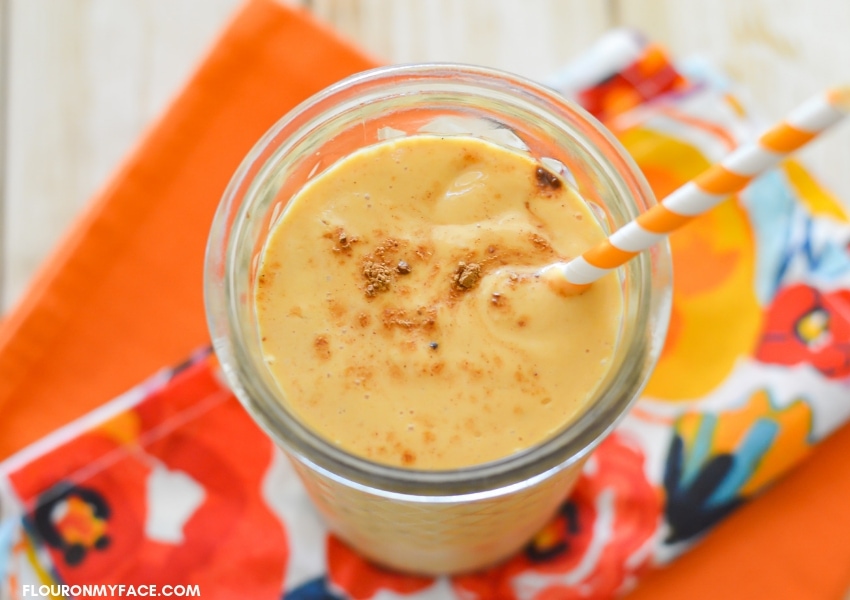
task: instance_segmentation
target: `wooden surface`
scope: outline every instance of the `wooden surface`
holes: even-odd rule
[[[0,89],[0,109],[6,114],[0,134],[3,143],[0,209],[0,312],[11,307],[60,236],[174,95],[237,6],[240,0],[1,0],[0,23],[5,83]],[[287,0],[305,6],[375,56],[389,62],[450,61],[476,63],[510,70],[534,78],[543,78],[568,62],[608,27],[635,26],[669,47],[675,56],[703,55],[736,80],[767,119],[774,119],[812,92],[850,78],[850,2],[844,0],[429,0]],[[802,155],[828,187],[850,200],[850,126],[845,125]]]

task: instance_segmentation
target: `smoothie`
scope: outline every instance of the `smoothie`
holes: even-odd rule
[[[416,135],[379,143],[351,154],[310,181],[289,203],[268,238],[258,267],[255,304],[264,357],[290,409],[316,433],[351,453],[376,462],[414,469],[439,470],[466,467],[502,458],[548,439],[580,413],[606,374],[620,333],[623,299],[617,274],[606,276],[580,295],[565,298],[551,291],[535,273],[544,265],[573,257],[605,237],[585,202],[564,180],[523,153],[476,138]]]

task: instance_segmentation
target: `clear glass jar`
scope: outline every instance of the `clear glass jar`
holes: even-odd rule
[[[257,265],[270,229],[288,202],[307,181],[353,151],[386,138],[423,132],[477,136],[527,153],[573,184],[606,231],[613,231],[654,204],[653,194],[637,167],[615,139],[592,116],[553,92],[510,74],[469,66],[434,64],[380,68],[350,77],[304,102],[278,122],[256,145],[237,171],[225,193],[213,223],[205,265],[205,292],[208,321],[215,349],[231,387],[250,414],[292,460],[310,496],[332,530],[366,556],[382,564],[410,572],[429,574],[469,571],[495,563],[521,548],[549,519],[570,490],[587,455],[615,425],[642,390],[659,355],[666,331],[670,306],[670,259],[666,243],[638,256],[620,269],[624,310],[620,334],[609,373],[586,410],[549,440],[503,459],[471,467],[442,471],[406,469],[372,462],[335,447],[299,422],[266,368],[261,349],[254,304]]]

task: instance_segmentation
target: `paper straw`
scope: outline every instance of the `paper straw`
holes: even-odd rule
[[[619,267],[695,217],[707,211],[732,194],[741,190],[753,179],[816,137],[823,131],[839,121],[850,112],[850,87],[841,87],[821,94],[806,101],[779,123],[760,136],[757,141],[739,147],[725,159],[675,191],[636,219],[626,224],[602,242],[568,262],[549,265],[544,271],[551,282],[562,291],[579,292],[610,271]]]

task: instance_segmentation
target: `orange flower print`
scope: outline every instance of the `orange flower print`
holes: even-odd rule
[[[765,326],[755,357],[762,362],[791,365],[808,362],[828,378],[840,378],[850,375],[850,289],[824,293],[806,285],[798,284],[781,289],[768,310]]]
[[[274,516],[262,495],[262,484],[273,455],[273,447],[230,393],[223,391],[204,365],[197,365],[179,373],[166,388],[150,396],[142,403],[46,454],[9,477],[25,505],[27,530],[35,545],[44,549],[56,578],[66,584],[199,585],[205,598],[279,598],[289,558],[289,543],[285,525]],[[210,400],[193,420],[172,426],[186,404],[199,396]]]
[[[366,600],[372,598],[381,590],[388,590],[401,594],[411,594],[431,586],[433,582],[432,578],[401,574],[375,565],[360,556],[337,538],[331,535],[327,543],[328,579],[339,589],[343,590],[351,600]]]
[[[562,600],[611,597],[628,584],[631,578],[646,569],[649,558],[648,548],[659,527],[661,514],[661,501],[658,493],[647,479],[644,470],[645,457],[638,446],[622,434],[614,433],[602,443],[588,462],[572,493],[553,519],[532,541],[521,554],[502,565],[480,573],[454,578],[453,582],[460,598],[480,600]]]

